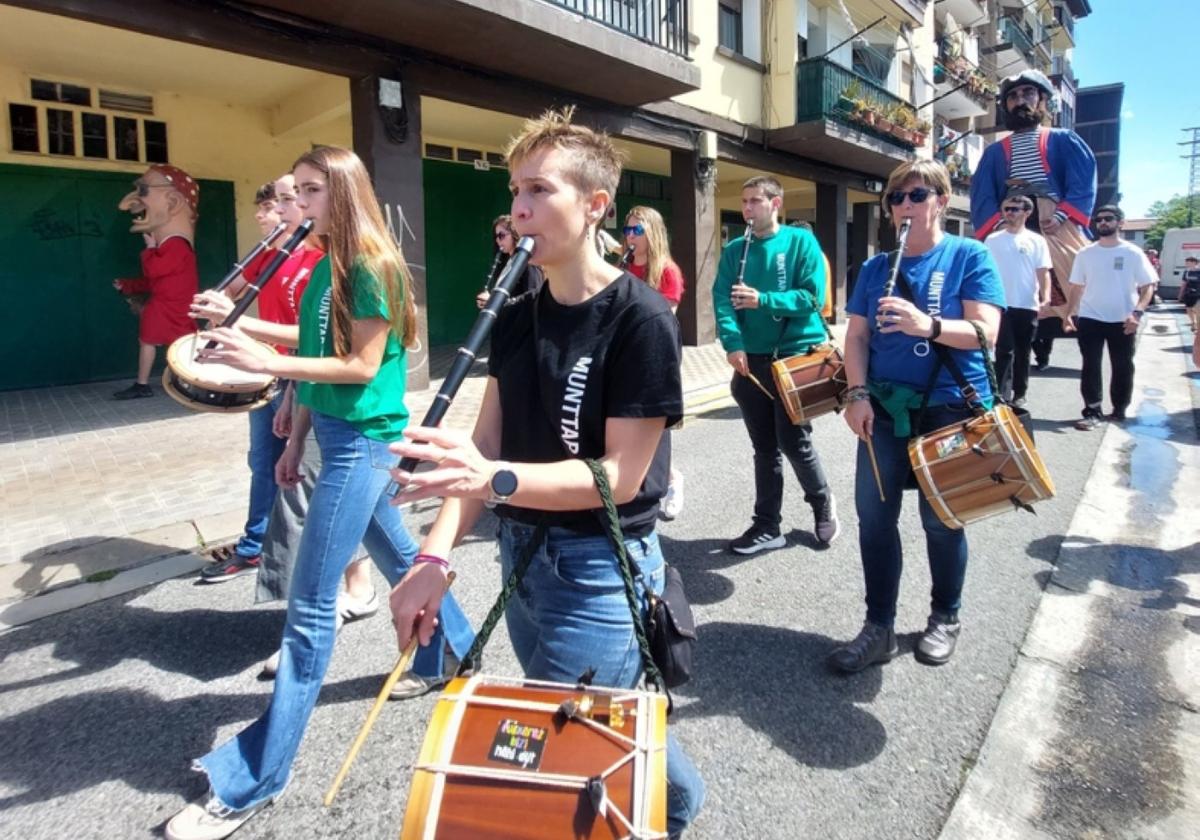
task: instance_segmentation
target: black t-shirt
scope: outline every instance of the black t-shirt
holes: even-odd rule
[[[682,417],[681,344],[677,321],[662,296],[627,272],[601,292],[579,305],[565,306],[555,301],[546,285],[537,293],[524,295],[502,310],[492,335],[489,374],[497,379],[502,412],[501,458],[508,461],[546,463],[570,457],[601,458],[605,451],[605,430],[607,418],[665,417],[667,427]],[[664,430],[643,484],[632,501],[618,507],[622,529],[628,537],[644,536],[653,530],[659,503],[668,485],[670,441]],[[547,512],[500,504],[497,514],[530,524],[544,522],[586,533],[604,533],[595,511]]]
[[[1185,269],[1181,277],[1185,295],[1190,296],[1196,296],[1200,295],[1200,269]]]
[[[540,268],[528,263],[523,273],[516,281],[510,293],[510,300],[528,292],[536,291],[541,287],[544,277]],[[493,289],[503,273],[510,256],[497,265],[488,283],[488,290]]]

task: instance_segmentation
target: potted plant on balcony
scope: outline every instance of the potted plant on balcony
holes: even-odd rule
[[[895,106],[885,106],[881,107],[876,116],[875,128],[884,133],[889,134],[893,133],[894,125],[893,117],[895,112]]]
[[[856,121],[870,127],[874,127],[876,123],[878,112],[876,103],[864,97],[855,100],[854,107],[853,116]]]
[[[913,141],[916,146],[923,146],[932,127],[929,121],[922,119],[918,119],[915,124],[912,130],[914,135]]]
[[[902,142],[910,144],[914,143],[913,133],[917,120],[915,111],[903,104],[897,103],[894,107],[890,117],[893,124],[892,134]]]
[[[838,109],[847,114],[853,114],[858,110],[856,106],[862,102],[863,98],[863,94],[862,87],[858,79],[853,79],[841,93],[837,102]]]

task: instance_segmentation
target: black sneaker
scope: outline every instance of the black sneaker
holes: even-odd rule
[[[200,580],[205,583],[216,583],[228,581],[244,575],[256,573],[259,567],[261,556],[244,557],[234,552],[226,559],[212,563],[200,570]]]
[[[113,394],[113,398],[117,400],[126,400],[138,398],[150,397],[154,396],[154,392],[149,385],[137,383],[136,382],[127,388],[118,391]]]
[[[1127,417],[1124,411],[1115,411],[1105,416],[1107,417],[1104,418],[1110,422],[1119,423],[1123,423],[1127,421]]]
[[[929,616],[926,628],[916,647],[915,657],[918,661],[928,665],[944,665],[953,655],[961,628],[961,624],[956,616],[935,612]]]
[[[827,664],[831,669],[844,673],[856,673],[873,664],[886,663],[898,655],[899,650],[897,640],[893,629],[872,623],[868,621],[854,640],[833,650],[827,658]]]
[[[830,493],[818,499],[812,503],[815,521],[814,533],[818,542],[828,545],[840,534],[840,523],[836,511],[836,504],[834,496]]]
[[[740,536],[729,543],[729,548],[732,552],[743,555],[751,555],[760,551],[784,547],[786,543],[784,536],[778,532],[770,531],[753,524],[749,529]]]

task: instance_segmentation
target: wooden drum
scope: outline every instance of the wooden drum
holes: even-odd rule
[[[778,394],[790,419],[795,424],[807,423],[824,414],[841,409],[847,385],[842,352],[834,343],[813,347],[809,352],[772,362],[772,373]]]
[[[267,374],[246,372],[221,364],[197,362],[196,357],[202,345],[197,334],[189,334],[179,338],[169,346],[166,357],[167,365],[162,378],[164,390],[179,403],[194,410],[226,413],[247,412],[267,404],[275,395],[277,379]],[[277,352],[274,348],[264,344],[272,353]]]
[[[597,839],[666,838],[666,696],[631,689],[621,690],[476,675],[451,681],[437,702],[414,775],[401,836],[402,840],[491,840],[500,838]]]
[[[986,517],[1018,508],[1032,510],[1031,504],[1054,497],[1054,485],[1045,465],[1022,424],[1007,405],[998,405],[984,415],[945,427],[911,440],[907,450],[920,488],[945,526],[957,529]]]

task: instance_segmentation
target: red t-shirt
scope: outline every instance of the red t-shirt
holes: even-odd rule
[[[259,317],[263,320],[275,323],[290,325],[298,324],[300,300],[315,266],[325,255],[320,249],[301,245],[280,267],[260,291],[257,301]],[[277,252],[272,248],[263,253],[269,255],[267,259],[256,259],[244,270],[243,275],[252,283],[256,281],[268,262]],[[279,352],[290,353],[290,349],[277,345]]]
[[[184,237],[176,235],[168,238],[158,246],[144,249],[141,254],[142,277],[121,281],[121,291],[126,295],[148,293],[149,299],[140,313],[139,338],[143,343],[155,345],[168,345],[178,338],[196,330],[195,323],[187,316],[192,297],[198,292],[198,272],[195,254],[191,243]]]
[[[663,270],[660,284],[658,290],[672,306],[678,306],[684,293],[685,283],[682,271],[673,261],[669,260]],[[631,263],[628,267],[628,271],[645,282],[648,264],[642,265]]]

